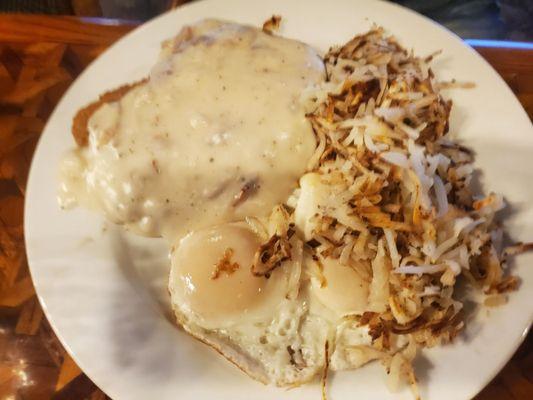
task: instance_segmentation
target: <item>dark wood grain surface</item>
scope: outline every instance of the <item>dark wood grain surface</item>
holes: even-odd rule
[[[62,17],[53,17],[14,15],[0,15],[0,400],[43,400],[80,399],[101,400],[107,397],[81,371],[61,346],[50,327],[37,300],[28,270],[23,241],[23,203],[28,170],[38,138],[52,110],[71,83],[88,64],[110,45],[136,26],[116,21]],[[530,335],[512,359],[492,382],[477,396],[476,400],[533,400],[533,341]],[[533,51],[498,48],[479,48],[479,52],[503,76],[529,113],[533,118]]]

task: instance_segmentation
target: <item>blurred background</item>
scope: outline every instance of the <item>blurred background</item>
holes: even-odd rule
[[[492,39],[522,41],[533,41],[533,0],[396,0],[395,2],[417,11],[446,26],[463,38]],[[171,7],[186,3],[191,0],[0,0],[0,12],[15,12],[68,15],[114,18],[145,21],[163,12]]]

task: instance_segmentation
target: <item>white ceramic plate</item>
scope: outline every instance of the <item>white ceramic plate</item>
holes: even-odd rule
[[[374,21],[397,36],[404,45],[422,56],[441,48],[444,53],[433,65],[439,79],[476,82],[477,88],[470,90],[456,90],[447,94],[453,98],[452,129],[465,144],[475,149],[484,187],[504,194],[513,206],[507,224],[513,237],[523,240],[533,240],[533,130],[530,121],[511,91],[485,61],[450,32],[411,11],[384,2],[344,0],[334,1],[300,1],[274,0],[258,2],[244,0],[208,1],[183,7],[147,23],[122,39],[93,63],[71,87],[52,115],[39,143],[31,170],[27,193],[25,227],[28,258],[39,298],[54,329],[65,347],[91,379],[114,399],[232,399],[287,399],[320,398],[319,386],[315,384],[287,391],[255,383],[211,350],[180,331],[165,318],[166,250],[159,240],[128,237],[117,228],[107,225],[99,216],[80,209],[69,212],[61,212],[56,203],[56,171],[61,154],[74,145],[69,131],[75,111],[104,91],[145,76],[155,59],[162,41],[176,34],[183,25],[209,16],[258,25],[274,13],[284,16],[281,34],[307,42],[324,51],[332,44],[339,44],[368,29]],[[523,338],[532,320],[533,255],[522,255],[517,262],[516,271],[522,278],[522,286],[506,306],[479,314],[467,331],[454,345],[425,352],[416,365],[424,397],[431,399],[469,399],[482,389],[508,360]],[[334,400],[353,398],[378,399],[409,398],[406,391],[392,396],[384,386],[384,373],[379,365],[371,365],[356,371],[335,374],[330,382],[329,395]]]

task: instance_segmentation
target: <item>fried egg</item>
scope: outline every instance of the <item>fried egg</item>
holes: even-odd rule
[[[245,222],[225,224],[194,232],[180,240],[171,255],[171,269],[169,283],[171,302],[179,322],[189,333],[215,348],[253,377],[263,382],[287,385],[310,380],[324,367],[324,345],[328,330],[328,324],[321,319],[310,316],[307,298],[303,293],[291,296],[295,284],[299,287],[300,281],[293,279],[293,272],[301,267],[301,260],[286,260],[267,277],[254,275],[251,268],[255,255],[261,243],[261,239]]]
[[[367,309],[369,293],[369,279],[351,265],[343,265],[339,258],[320,256],[313,258],[302,255],[303,241],[312,236],[316,227],[313,218],[318,208],[327,207],[333,195],[317,174],[305,174],[300,181],[294,212],[296,234],[291,239],[291,258],[285,261],[267,277],[253,275],[252,268],[254,258],[267,238],[277,234],[280,215],[275,209],[270,218],[255,219],[256,223],[239,222],[222,224],[190,233],[174,245],[171,257],[172,263],[169,284],[172,304],[179,323],[191,334],[211,346],[254,378],[266,383],[273,383],[280,386],[300,384],[312,380],[321,374],[329,361],[329,368],[336,370],[355,368],[375,358],[377,353],[366,350],[372,342],[367,328],[358,326],[353,317],[361,314]],[[329,355],[326,354],[326,343],[329,347]]]

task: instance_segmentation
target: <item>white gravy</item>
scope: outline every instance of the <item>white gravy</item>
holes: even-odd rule
[[[322,60],[312,48],[300,42],[270,35],[251,27],[211,20],[207,20],[190,27],[190,38],[167,43],[150,75],[148,83],[134,88],[119,101],[101,106],[89,120],[89,145],[67,154],[61,166],[60,206],[69,208],[78,204],[103,212],[107,218],[146,236],[162,236],[174,240],[193,230],[250,216],[266,216],[276,204],[285,201],[294,188],[316,146],[314,135],[299,99],[302,90],[325,79]]]

